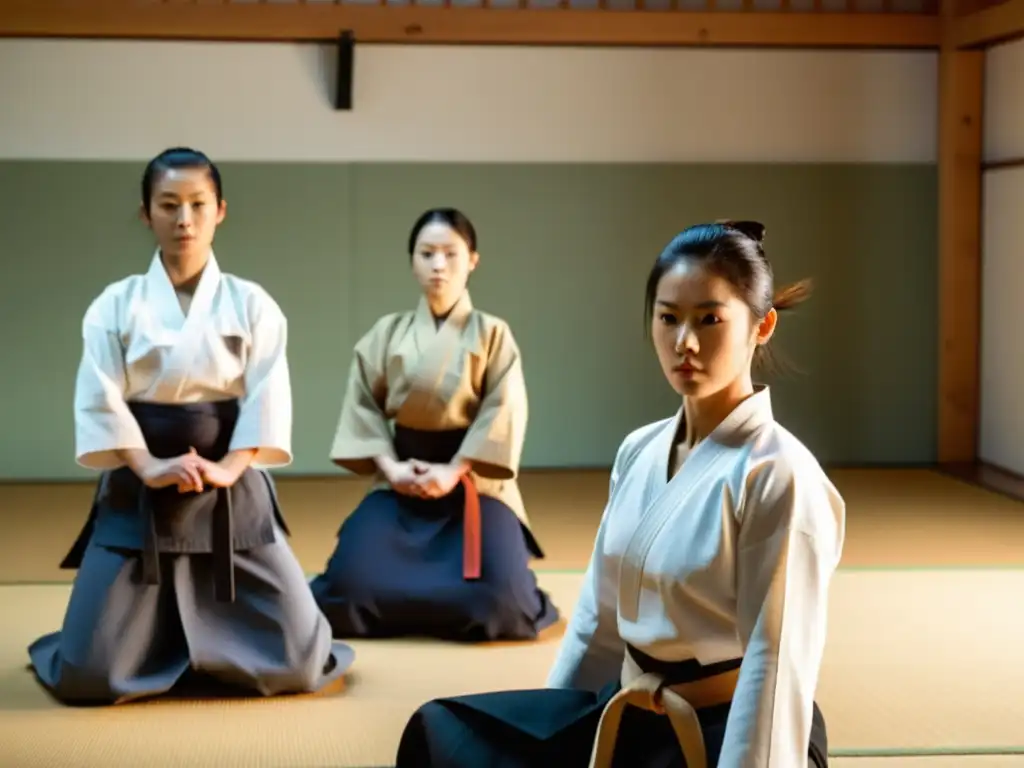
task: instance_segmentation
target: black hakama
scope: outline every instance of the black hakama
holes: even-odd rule
[[[388,489],[371,491],[339,528],[336,547],[323,573],[311,582],[316,600],[331,624],[335,638],[415,635],[470,642],[535,639],[540,631],[556,622],[559,614],[546,593],[540,589],[529,565],[531,555],[542,556],[541,549],[513,511],[498,499],[479,494],[480,577],[468,578],[464,575],[466,488],[461,483],[447,496],[437,499],[413,498]],[[460,446],[465,431],[423,432],[397,428],[394,445],[401,461],[411,457],[436,463],[449,462]]]
[[[596,692],[566,689],[544,689],[488,693],[432,700],[416,711],[406,726],[398,750],[395,768],[588,768],[602,712],[621,687],[617,681]],[[680,745],[667,717],[640,708],[626,707],[619,729],[613,764],[614,768],[687,768]],[[668,665],[630,648],[630,654],[643,671],[658,673],[674,684],[708,677],[738,666],[736,661],[702,667],[694,661]],[[724,739],[729,704],[697,710],[705,745],[708,768],[717,768]],[[827,735],[823,716],[815,704],[808,754],[810,768],[827,768]]]
[[[203,683],[203,689],[264,695],[313,692],[343,676],[355,656],[348,646],[332,641],[328,623],[317,608],[300,566],[285,539],[287,530],[269,474],[248,468],[231,488],[181,494],[175,488],[147,489],[127,467],[102,475],[90,517],[62,566],[78,570],[61,630],[39,638],[29,646],[32,668],[43,685],[66,704],[116,704],[166,693],[180,683]],[[236,401],[180,405],[129,404],[153,456],[180,456],[191,448],[212,461],[226,455],[239,409]]]

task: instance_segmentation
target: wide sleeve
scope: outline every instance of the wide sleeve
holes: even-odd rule
[[[252,461],[253,465],[268,467],[286,466],[292,462],[292,393],[287,354],[287,319],[280,308],[269,295],[258,293],[252,297],[250,329],[251,343],[244,373],[245,393],[240,402],[240,411],[228,450],[256,449],[256,454]]]
[[[127,383],[123,349],[117,330],[115,299],[108,291],[93,302],[85,314],[82,325],[83,350],[76,377],[74,400],[76,463],[85,468],[104,470],[117,469],[125,464],[118,452],[124,450],[147,450],[146,442],[139,426],[124,399]]]
[[[528,418],[528,401],[520,351],[510,329],[503,323],[495,327],[489,346],[484,378],[485,390],[477,413],[465,435],[456,458],[470,462],[475,472],[483,477],[499,480],[510,480],[517,476],[525,437]]]
[[[377,470],[376,458],[383,455],[397,460],[392,435],[384,408],[387,395],[386,363],[387,347],[394,318],[390,316],[384,318],[359,340],[354,349],[339,418],[330,453],[330,459],[336,464],[357,474],[364,475],[375,474]]]
[[[548,688],[574,688],[597,692],[607,684],[620,677],[626,648],[618,630],[616,573],[604,563],[604,540],[613,494],[622,469],[625,443],[620,448],[612,469],[609,490],[609,499],[602,516],[590,561],[584,577],[581,592],[546,683]]]
[[[738,685],[729,715],[720,764],[749,768],[799,768],[807,765],[814,697],[825,645],[829,587],[841,553],[845,522],[845,503],[815,463],[805,460],[767,462],[748,477],[737,545],[737,606],[739,631],[744,650]]]

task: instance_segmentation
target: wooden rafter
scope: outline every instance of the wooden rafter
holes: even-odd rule
[[[937,48],[942,37],[939,16],[926,14],[755,11],[723,12],[467,8],[309,3],[176,3],[129,0],[0,0],[0,36],[271,41],[326,41],[335,39],[340,29],[351,29],[359,43],[677,46],[893,48]]]
[[[958,17],[949,25],[948,33],[952,44],[959,48],[974,48],[987,46],[1024,36],[1024,0],[1006,0]]]

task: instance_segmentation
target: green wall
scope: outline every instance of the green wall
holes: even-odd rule
[[[224,269],[262,282],[290,316],[290,352],[295,398],[295,464],[289,473],[332,472],[326,459],[352,345],[380,314],[412,306],[417,296],[404,249],[409,227],[423,208],[446,203],[464,208],[479,228],[482,263],[471,284],[475,305],[509,320],[523,350],[532,411],[523,464],[529,467],[608,466],[621,439],[631,428],[672,413],[678,400],[662,380],[643,332],[642,297],[647,270],[666,241],[686,224],[722,217],[757,218],[767,223],[769,252],[781,281],[814,277],[817,296],[779,326],[778,345],[802,372],[774,382],[776,415],[826,463],[912,463],[933,461],[936,426],[936,172],[931,165],[286,164],[224,163],[228,216],[215,246]],[[148,233],[136,217],[140,163],[0,162],[0,254],[6,278],[0,286],[0,316],[3,320],[0,479],[57,479],[87,477],[73,463],[72,399],[82,312],[104,285],[129,273],[144,271],[153,250]]]

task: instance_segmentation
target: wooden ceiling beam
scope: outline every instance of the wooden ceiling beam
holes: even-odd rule
[[[1024,37],[1024,0],[1006,0],[976,11],[962,15],[952,20],[949,25],[950,42],[956,47],[961,49],[982,48],[1006,41]]]
[[[937,48],[942,39],[939,15],[883,13],[787,12],[731,12],[564,10],[369,6],[321,4],[236,3],[146,3],[117,0],[0,0],[0,37],[55,37],[248,41],[334,41],[341,29],[351,30],[359,43],[639,46],[697,46],[803,48]]]

